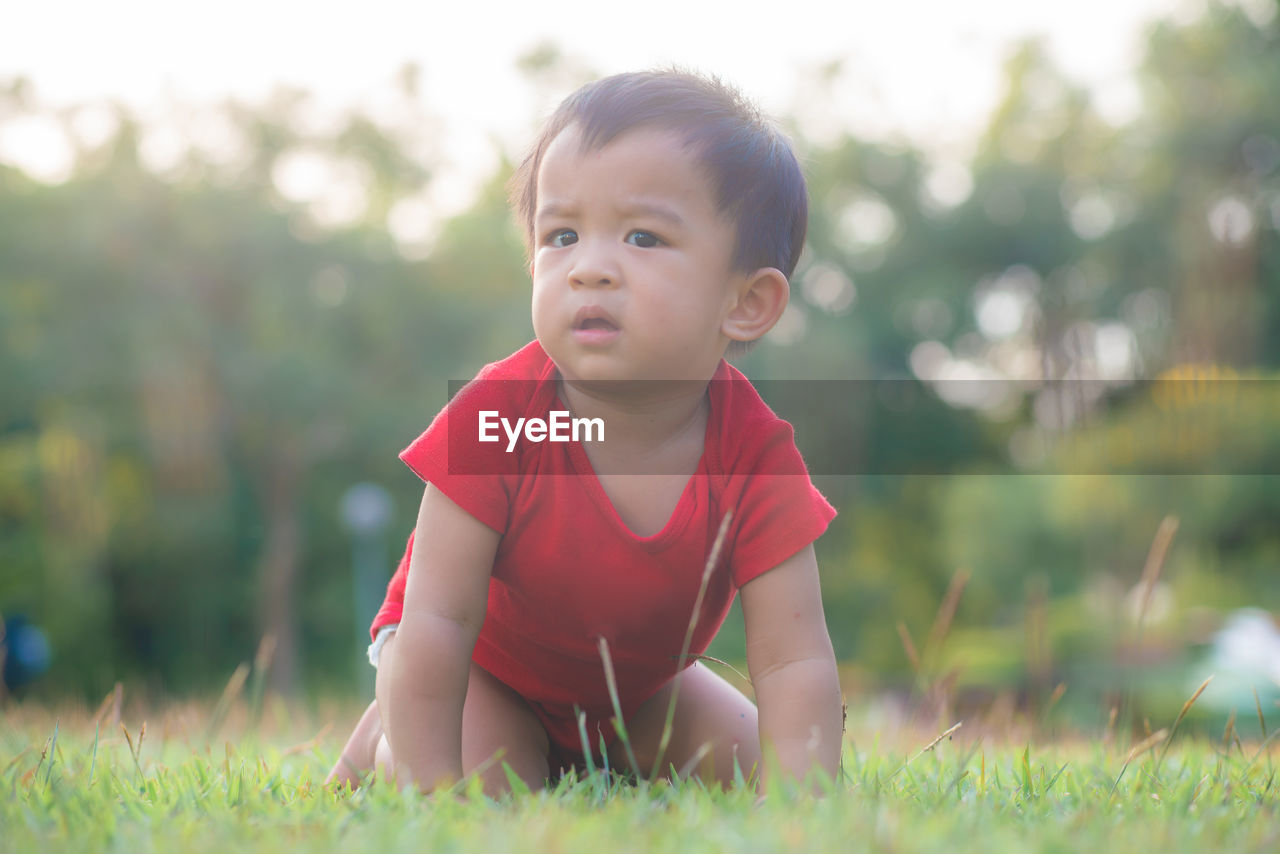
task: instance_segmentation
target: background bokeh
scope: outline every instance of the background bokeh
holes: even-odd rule
[[[894,419],[894,402],[841,418],[797,436],[802,450],[842,442],[876,474],[822,473],[818,481],[842,512],[819,548],[828,621],[852,701],[927,696],[946,706],[1055,704],[1068,721],[1096,725],[1119,703],[1133,716],[1178,706],[1209,671],[1220,674],[1205,709],[1248,709],[1280,698],[1280,640],[1267,613],[1280,609],[1280,427],[1274,384],[1280,345],[1280,4],[1257,1],[1187,6],[1140,29],[1133,75],[1100,88],[1066,72],[1052,38],[1020,40],[1005,50],[990,103],[962,132],[932,136],[927,114],[878,125],[858,57],[814,48],[768,105],[797,141],[814,200],[809,242],[783,322],[738,364],[758,380],[890,381],[936,420]],[[467,85],[442,68],[408,62],[370,98],[339,110],[308,89],[279,85],[267,95],[172,100],[161,114],[106,97],[45,98],[39,72],[0,77],[0,608],[8,622],[10,685],[27,696],[100,698],[119,680],[159,697],[214,692],[271,637],[270,689],[292,696],[359,691],[369,582],[353,579],[353,563],[385,581],[411,524],[421,487],[395,456],[447,399],[448,385],[531,338],[522,247],[506,206],[504,184],[541,114],[583,81],[616,69],[551,37],[487,60],[509,73],[507,125],[484,142],[449,136],[430,93]],[[357,483],[380,484],[393,500],[380,535],[355,536],[339,505]],[[38,625],[47,641],[47,670],[21,686],[14,626]],[[740,621],[732,619],[711,652],[730,661],[742,659]],[[949,71],[916,55],[912,85],[926,92]],[[1210,646],[1228,622],[1243,632]],[[669,57],[715,72],[694,55]]]

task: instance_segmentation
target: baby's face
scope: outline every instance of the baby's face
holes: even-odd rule
[[[571,126],[554,139],[544,155],[537,178],[534,232],[532,319],[537,338],[567,380],[585,382],[620,379],[709,380],[729,341],[722,327],[747,279],[730,268],[736,229],[717,210],[708,178],[677,135],[666,130],[638,129],[621,135],[599,150],[580,153],[578,129]]]

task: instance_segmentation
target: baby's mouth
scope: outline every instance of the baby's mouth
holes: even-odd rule
[[[577,344],[590,348],[605,347],[611,345],[621,334],[619,325],[611,315],[599,306],[584,306],[575,314],[572,326],[572,335]]]
[[[619,325],[609,313],[600,306],[583,306],[575,313],[572,324],[573,332],[586,332],[603,333],[619,331]]]

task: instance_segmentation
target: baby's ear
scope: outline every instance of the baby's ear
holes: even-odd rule
[[[789,302],[789,283],[786,276],[777,268],[768,267],[758,269],[745,276],[737,292],[737,300],[726,316],[722,324],[722,331],[730,340],[745,342],[757,340],[765,335],[777,322]]]

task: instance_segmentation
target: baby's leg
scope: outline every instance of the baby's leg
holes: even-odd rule
[[[542,789],[548,775],[549,740],[543,726],[522,698],[510,688],[472,663],[463,711],[461,751],[464,775],[479,773],[487,795],[496,796],[510,790],[502,762],[506,763],[532,789]],[[356,785],[376,766],[380,777],[389,778],[394,762],[393,752],[386,738],[378,708],[389,701],[391,661],[395,653],[395,638],[393,634],[382,648],[376,687],[377,698],[358,723],[329,779]]]
[[[531,790],[543,789],[548,779],[550,743],[546,730],[525,701],[518,693],[472,662],[463,714],[462,741],[462,757],[464,774],[478,773],[484,783],[484,792],[492,797],[508,792],[510,788],[503,765],[504,761]]]
[[[757,707],[733,686],[700,663],[694,663],[650,698],[626,721],[626,729],[642,775],[649,776],[655,761],[674,685],[679,682],[671,739],[661,760],[661,773],[668,774],[671,766],[684,773],[692,772],[705,781],[716,781],[725,786],[733,784],[735,757],[745,777],[750,777],[761,761]],[[630,765],[620,740],[609,748],[611,764],[624,768]],[[698,761],[694,762],[705,745],[705,752]]]

